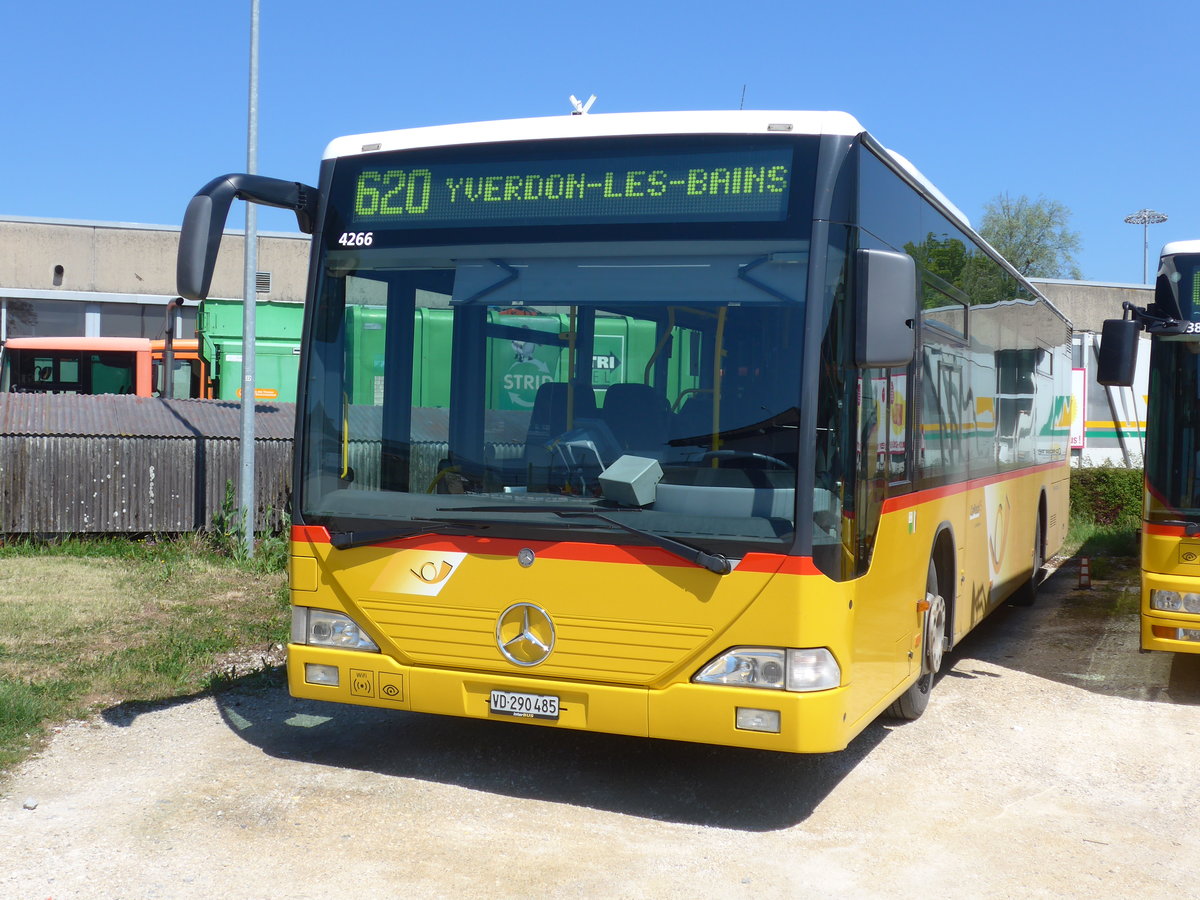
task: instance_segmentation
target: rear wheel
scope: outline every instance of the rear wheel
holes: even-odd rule
[[[1026,607],[1031,606],[1036,600],[1038,586],[1044,561],[1043,540],[1041,518],[1040,514],[1035,521],[1034,542],[1032,558],[1032,570],[1030,576],[1017,590],[1011,597],[1009,601],[1012,606]]]
[[[929,604],[924,614],[921,668],[921,675],[888,709],[886,714],[890,717],[903,720],[915,720],[925,711],[937,672],[940,668],[944,653],[947,616],[945,599],[940,593],[936,567],[931,559],[928,570],[926,600]]]

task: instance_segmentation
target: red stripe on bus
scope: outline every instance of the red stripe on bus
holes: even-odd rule
[[[293,525],[291,531],[291,540],[294,542],[308,542],[320,544],[327,544],[331,542],[331,538],[327,529],[322,526],[309,526]]]
[[[435,535],[418,535],[398,540],[377,543],[369,546],[391,549],[411,549],[428,551],[459,552],[490,556],[514,556],[523,548],[533,549],[541,558],[573,561],[685,567],[685,563],[671,553],[656,547],[635,547],[567,542],[531,541],[481,537],[458,537]],[[738,564],[737,571],[768,574],[811,575],[820,573],[810,557],[792,557],[780,554],[750,553]],[[322,526],[303,526],[293,525],[292,541],[330,544],[330,533]]]
[[[1163,536],[1182,537],[1186,536],[1186,527],[1182,525],[1168,525],[1157,523],[1143,522],[1143,533]]]
[[[1059,468],[1066,469],[1068,463],[1064,461],[1044,464],[1016,471],[987,476],[952,485],[924,490],[887,498],[882,505],[882,513],[894,512],[990,485],[1031,475],[1055,470]]]

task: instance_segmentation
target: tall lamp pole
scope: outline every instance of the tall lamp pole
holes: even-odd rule
[[[1137,212],[1125,217],[1124,221],[1129,224],[1139,224],[1143,226],[1144,234],[1143,277],[1143,284],[1148,283],[1148,225],[1164,223],[1168,219],[1167,215],[1150,209],[1143,208]]]
[[[242,358],[240,466],[240,502],[245,554],[253,558],[256,523],[255,452],[255,365],[257,238],[256,205],[247,201],[244,243],[244,289]],[[247,158],[247,174],[255,174],[257,170],[258,136],[259,0],[251,0],[249,88]]]

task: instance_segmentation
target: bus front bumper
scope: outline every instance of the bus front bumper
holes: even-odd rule
[[[1143,579],[1143,592],[1141,600],[1141,649],[1182,653],[1200,653],[1200,614],[1192,614],[1182,611],[1171,611],[1152,608],[1151,599],[1153,591],[1168,591],[1180,594],[1200,594],[1200,577],[1168,575],[1145,572]]]
[[[846,686],[808,693],[685,683],[658,689],[560,681],[401,665],[385,654],[339,650],[294,643],[288,645],[288,684],[293,697],[400,710],[644,737],[798,753],[830,752],[844,749],[852,735],[847,729]],[[489,700],[493,690],[558,698],[558,718],[551,720],[492,713]]]

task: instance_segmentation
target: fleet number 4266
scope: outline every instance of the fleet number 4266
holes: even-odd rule
[[[373,243],[374,237],[373,232],[347,232],[342,234],[338,241],[339,244],[345,247],[370,247]]]

